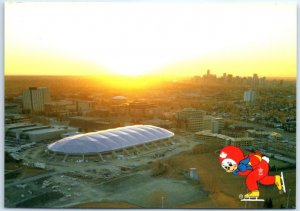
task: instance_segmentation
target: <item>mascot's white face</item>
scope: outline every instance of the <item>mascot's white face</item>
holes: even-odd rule
[[[237,169],[237,165],[235,161],[229,158],[227,158],[223,160],[221,166],[222,164],[222,166],[225,170],[226,172],[230,173],[236,170]]]

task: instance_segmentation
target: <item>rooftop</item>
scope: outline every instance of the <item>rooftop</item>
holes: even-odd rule
[[[65,129],[63,128],[45,128],[43,129],[39,129],[35,130],[25,131],[24,134],[32,135],[35,134],[35,135],[38,134],[45,134],[51,132],[58,131],[56,132],[61,131],[65,131]]]
[[[205,130],[203,131],[197,132],[194,134],[199,135],[203,135],[213,137],[215,137],[226,140],[232,140],[233,142],[234,138],[226,135],[221,134],[213,133],[209,130]]]
[[[22,128],[36,126],[36,124],[26,123],[16,123],[12,124],[6,124],[5,126],[5,130],[10,130],[20,128]]]
[[[162,128],[150,125],[136,125],[132,126],[129,126],[94,132],[90,133],[82,134],[64,138],[47,146],[49,150],[55,152],[69,154],[91,154],[111,151],[143,144],[163,139],[169,138],[174,136],[174,133]]]

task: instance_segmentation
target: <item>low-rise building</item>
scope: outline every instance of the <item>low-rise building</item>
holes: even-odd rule
[[[24,130],[20,136],[20,138],[24,140],[24,139],[31,142],[45,141],[58,139],[62,136],[60,135],[64,133],[67,131],[67,128],[62,128],[49,127],[45,128],[35,129],[25,131]]]
[[[128,106],[128,114],[133,117],[152,117],[156,115],[157,111],[157,106],[152,103],[149,102],[144,100],[140,100],[142,101],[134,101],[129,103]]]
[[[28,116],[20,114],[5,114],[5,124],[12,124],[17,123],[28,122],[30,120]]]
[[[75,114],[76,110],[76,106],[73,101],[69,100],[61,100],[57,101],[52,101],[47,103],[46,102],[44,106],[45,108],[45,114],[49,116],[69,116]]]
[[[24,132],[34,130],[44,129],[47,128],[52,128],[49,126],[40,125],[34,124],[27,124],[23,125],[17,126],[6,130],[5,137],[10,139],[14,139],[19,141],[21,138],[22,140],[21,136]]]
[[[235,138],[232,140],[231,141],[231,145],[239,147],[246,147],[253,146],[255,139],[250,137],[244,137],[240,138]]]
[[[226,128],[227,129],[222,129],[220,133],[224,135],[226,135],[234,138],[238,138],[247,136],[247,132],[243,130],[238,130]]]
[[[20,104],[14,103],[5,103],[5,114],[18,114],[22,113],[22,109]]]
[[[110,128],[110,122],[104,119],[100,118],[91,117],[85,116],[76,116],[74,117],[70,117],[69,119],[71,127],[72,126],[80,128],[80,130],[85,132],[89,132],[97,130],[101,130]]]
[[[253,146],[255,139],[250,137],[235,138],[221,134],[213,133],[209,130],[207,130],[205,131],[196,132],[195,135],[195,136],[201,140],[208,143],[216,143],[222,145],[222,146],[231,145],[239,147],[244,147]]]
[[[5,130],[5,139],[8,140],[13,140],[17,142],[30,142],[45,141],[50,140],[57,139],[61,137],[61,134],[63,134],[67,132],[75,132],[79,129],[66,126],[53,126],[36,124],[28,123],[21,123],[17,124],[14,124],[6,125]]]
[[[206,116],[204,111],[191,108],[186,108],[181,111],[177,112],[176,116],[177,122],[177,127],[182,128],[184,128],[192,132],[194,132],[211,129],[211,118],[210,116]]]
[[[205,142],[212,143],[216,143],[222,145],[230,145],[234,138],[225,135],[213,133],[209,130],[205,130],[205,131],[196,132],[195,135],[196,137]]]
[[[261,139],[263,138],[267,138],[270,134],[270,132],[264,131],[259,131],[251,129],[252,130],[247,130],[247,135],[250,137]]]

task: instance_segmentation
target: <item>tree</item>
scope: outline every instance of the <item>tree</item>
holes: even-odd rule
[[[265,200],[267,201],[264,202],[263,208],[273,208],[273,205],[272,200],[273,199],[269,198]]]
[[[273,208],[273,206],[272,199],[270,197],[269,200],[267,208]]]

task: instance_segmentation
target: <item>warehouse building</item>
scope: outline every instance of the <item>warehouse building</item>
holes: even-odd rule
[[[21,139],[24,139],[30,142],[48,141],[60,138],[63,133],[67,132],[67,128],[65,127],[44,127],[46,128],[42,128],[24,131],[23,132],[20,136]]]
[[[96,156],[103,160],[104,156],[108,155],[114,157],[121,153],[122,154],[132,154],[130,153],[138,154],[142,151],[148,150],[152,148],[158,148],[161,146],[166,146],[170,144],[169,139],[174,136],[174,133],[162,128],[150,125],[136,125],[132,126],[129,126],[112,129],[105,130],[83,134],[67,137],[48,145],[48,150],[58,156],[64,155],[63,161],[67,160],[68,156],[82,156],[84,162],[84,156]]]
[[[28,123],[19,123],[17,124],[12,124],[6,125],[5,130],[5,139],[8,140],[14,141],[17,143],[23,143],[43,141],[47,141],[55,139],[60,139],[61,135],[67,132],[75,132],[79,129],[65,126],[53,126],[36,124]]]

